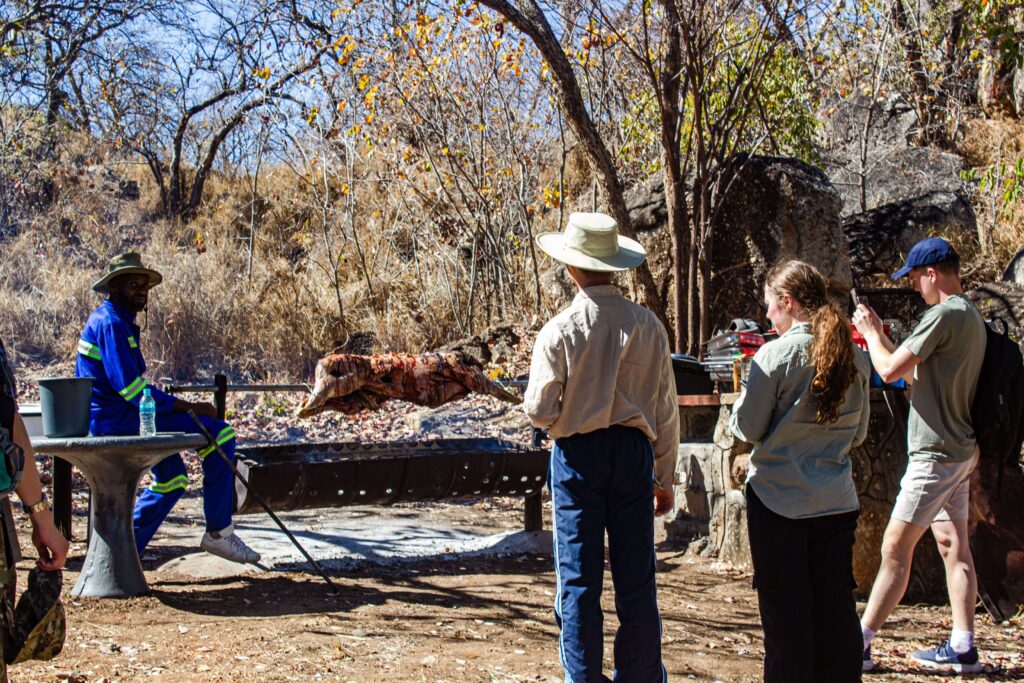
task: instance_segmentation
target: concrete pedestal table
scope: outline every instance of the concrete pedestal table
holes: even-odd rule
[[[206,444],[206,438],[199,434],[169,433],[151,437],[121,436],[62,438],[33,437],[32,444],[37,452],[57,456],[78,467],[88,482],[92,492],[92,503],[90,512],[91,538],[81,574],[72,592],[75,596],[108,597],[128,597],[144,594],[148,589],[135,545],[132,516],[138,484],[143,474],[151,467],[169,455],[184,450],[193,450]]]

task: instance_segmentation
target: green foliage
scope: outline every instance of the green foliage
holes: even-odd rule
[[[1016,214],[1021,197],[1024,192],[1024,156],[1013,162],[1004,161],[984,167],[966,170],[961,175],[962,179],[978,186],[978,190],[997,199],[999,206],[999,213],[1002,218],[1011,218]]]
[[[620,122],[622,142],[618,150],[618,156],[623,162],[637,164],[642,177],[650,177],[660,171],[662,164],[662,156],[652,152],[660,146],[659,113],[656,98],[652,92],[645,90],[626,92],[628,107]]]
[[[763,79],[754,94],[755,108],[759,116],[759,129],[768,135],[772,154],[790,155],[808,162],[816,162],[818,158],[814,143],[816,133],[820,124],[814,114],[817,109],[817,89],[811,80],[800,58],[788,49],[777,49],[768,61]]]
[[[773,154],[792,155],[808,161],[815,159],[814,136],[818,124],[814,115],[816,107],[816,90],[800,58],[784,45],[762,35],[764,18],[754,15],[739,21],[726,23],[722,29],[713,34],[715,40],[706,48],[707,52],[725,55],[713,61],[714,71],[707,80],[712,94],[705,99],[705,121],[732,120],[737,134],[729,140],[726,153],[767,151]],[[753,79],[749,95],[744,99],[737,99],[732,94],[748,79]],[[694,124],[692,102],[687,104],[684,139]]]
[[[979,55],[975,42],[980,38],[984,39],[995,49],[1003,63],[1024,66],[1024,52],[1021,48],[1020,35],[1017,27],[1024,13],[1024,0],[977,0],[967,4],[970,9],[968,29],[962,37],[962,42],[972,48],[972,57],[976,59]]]

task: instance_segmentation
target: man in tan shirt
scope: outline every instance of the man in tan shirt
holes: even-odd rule
[[[563,232],[538,235],[538,247],[563,264],[580,290],[572,304],[542,327],[535,344],[524,407],[534,426],[547,429],[554,440],[548,484],[552,497],[556,581],[555,616],[560,629],[560,658],[567,682],[580,683],[603,681],[603,617],[600,605],[604,565],[604,536],[606,531],[619,626],[615,639],[615,680],[648,683],[666,680],[660,652],[661,626],[656,599],[653,518],[672,509],[672,487],[679,436],[678,413],[668,338],[664,327],[652,312],[625,299],[612,283],[613,272],[631,269],[645,260],[644,250],[637,242],[618,236],[616,221],[602,214],[572,213]]]

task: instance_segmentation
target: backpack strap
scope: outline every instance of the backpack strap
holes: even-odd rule
[[[9,474],[11,482],[9,487],[0,491],[0,497],[6,497],[15,489],[20,482],[24,464],[24,450],[13,441],[7,428],[0,426],[0,467],[5,467]]]

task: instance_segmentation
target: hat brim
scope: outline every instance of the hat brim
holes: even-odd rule
[[[913,268],[909,266],[905,265],[895,272],[891,274],[891,279],[898,280],[905,276],[909,274]]]
[[[93,291],[103,294],[109,294],[109,290],[108,285],[111,280],[122,275],[147,275],[149,280],[149,287],[150,289],[160,284],[163,279],[162,275],[157,271],[151,269],[140,267],[126,267],[117,269],[107,274],[92,286]]]
[[[552,258],[562,263],[587,270],[601,272],[617,272],[631,269],[641,264],[646,258],[646,253],[643,247],[639,242],[623,236],[618,235],[618,253],[605,257],[596,257],[587,255],[577,250],[564,246],[564,232],[548,232],[537,235],[535,239],[539,248]]]

